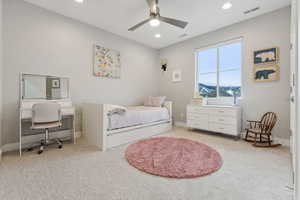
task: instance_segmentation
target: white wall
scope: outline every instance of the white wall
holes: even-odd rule
[[[4,122],[2,140],[4,144],[16,142],[18,138],[18,98],[19,86],[18,80],[20,72],[37,73],[71,77],[71,93],[74,103],[80,104],[86,99],[119,104],[138,104],[144,96],[157,94],[158,90],[174,102],[176,121],[185,121],[185,107],[189,102],[194,90],[194,49],[237,37],[243,36],[243,69],[244,119],[257,119],[262,113],[270,110],[279,113],[279,122],[275,131],[276,135],[283,138],[288,138],[289,122],[289,72],[290,8],[286,8],[194,38],[160,50],[161,58],[167,58],[169,62],[168,71],[159,78],[159,52],[155,50],[99,29],[45,10],[19,0],[4,0],[3,34],[4,40],[4,57],[3,118]],[[254,50],[271,47],[278,46],[281,52],[280,58],[281,74],[280,81],[268,83],[254,83],[251,76],[252,70],[252,55]],[[122,56],[122,78],[119,80],[94,77],[92,73],[93,56],[92,48],[95,43],[120,51]],[[171,82],[171,69],[182,69],[183,75],[183,81],[175,84]],[[80,129],[80,121],[78,121],[76,129]]]
[[[4,144],[16,142],[18,138],[18,114],[19,84],[18,80],[20,72],[37,73],[71,77],[71,93],[74,103],[78,104],[82,103],[85,99],[94,100],[105,103],[130,104],[135,104],[140,103],[145,96],[158,94],[159,70],[159,59],[158,51],[120,37],[110,33],[34,6],[19,0],[4,0],[4,80],[4,120],[3,135],[2,139]],[[122,70],[121,79],[111,79],[96,77],[92,76],[93,54],[93,45],[96,43],[120,51],[122,58]],[[79,122],[76,128],[80,129]]]
[[[242,71],[243,97],[243,108],[244,112],[243,116],[244,122],[248,119],[259,119],[263,113],[269,111],[273,111],[277,113],[279,118],[274,134],[279,137],[284,138],[289,138],[289,83],[290,55],[289,51],[290,39],[290,6],[271,13],[218,30],[210,33],[199,36],[163,49],[160,52],[162,58],[167,58],[168,62],[168,71],[161,76],[160,87],[160,93],[166,96],[174,102],[174,113],[176,121],[185,121],[186,106],[190,101],[193,95],[194,90],[195,72],[195,62],[194,53],[195,49],[226,40],[243,36],[243,67]],[[254,82],[252,77],[253,65],[253,52],[254,50],[267,48],[277,46],[280,48],[280,68],[281,66],[280,80],[275,82],[261,83]],[[181,69],[183,81],[179,83],[171,83],[171,73],[173,69]]]

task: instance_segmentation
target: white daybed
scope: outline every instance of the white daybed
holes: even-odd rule
[[[136,140],[153,136],[171,130],[172,126],[172,102],[166,101],[163,106],[168,112],[168,119],[166,119],[149,123],[114,129],[111,129],[110,124],[110,119],[108,115],[110,109],[112,105],[108,104],[84,103],[83,106],[83,136],[87,139],[88,143],[99,148],[100,150],[104,151],[109,148],[132,142]]]

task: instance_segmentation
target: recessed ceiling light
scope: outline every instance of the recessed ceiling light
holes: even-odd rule
[[[160,21],[158,19],[154,18],[155,19],[151,19],[149,23],[152,27],[156,27],[160,25]]]
[[[161,34],[155,34],[156,39],[157,38],[160,38],[161,36]]]
[[[226,10],[231,8],[232,7],[232,3],[231,2],[228,2],[224,3],[224,5],[222,7],[223,10]]]
[[[85,1],[83,0],[73,0],[78,3],[83,3]]]

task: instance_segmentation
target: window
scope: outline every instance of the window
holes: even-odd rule
[[[219,45],[212,47],[196,51],[197,68],[196,73],[197,71],[196,91],[198,91],[201,96],[206,97],[212,98],[225,97],[241,97],[241,40],[236,41],[232,41],[225,44]]]

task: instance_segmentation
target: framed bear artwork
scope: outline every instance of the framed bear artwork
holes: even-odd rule
[[[270,65],[268,66],[264,66],[254,67],[254,78],[255,82],[262,82],[275,81],[279,80],[279,74],[280,74],[279,70],[279,66],[277,65]]]
[[[254,65],[274,64],[277,64],[279,61],[279,48],[275,47],[272,48],[271,48],[260,50],[254,51]]]

